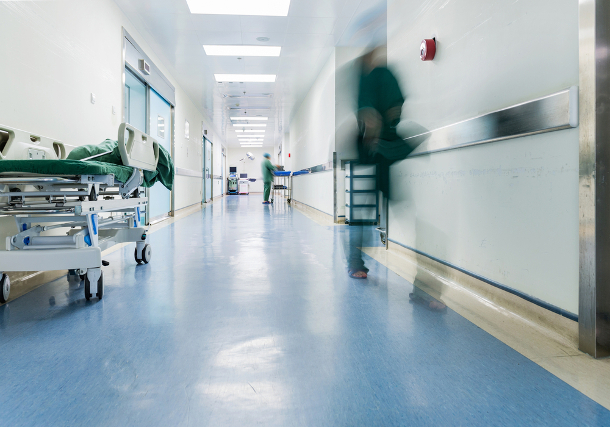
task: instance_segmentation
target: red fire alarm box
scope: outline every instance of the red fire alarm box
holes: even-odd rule
[[[424,39],[421,44],[420,49],[420,57],[422,61],[429,61],[434,59],[436,51],[436,44],[435,37],[431,39]]]

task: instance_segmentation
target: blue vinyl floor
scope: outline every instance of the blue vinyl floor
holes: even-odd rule
[[[369,280],[354,280],[347,277],[341,239],[343,227],[322,227],[286,205],[262,206],[260,196],[231,196],[150,235],[153,252],[151,265],[135,266],[132,245],[106,256],[111,265],[105,268],[105,299],[85,302],[82,284],[61,278],[0,307],[0,356],[4,366],[0,378],[0,425],[5,426],[392,426],[483,426],[536,425],[563,426],[610,425],[610,412],[452,311],[440,316],[408,301],[413,285],[367,257]]]

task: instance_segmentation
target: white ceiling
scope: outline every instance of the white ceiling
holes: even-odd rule
[[[201,108],[213,124],[227,146],[238,147],[237,137],[229,117],[247,114],[268,116],[264,145],[270,147],[281,140],[292,116],[313,83],[335,46],[367,44],[372,36],[358,31],[371,18],[385,12],[386,0],[291,0],[288,17],[217,15],[192,15],[185,0],[115,0],[140,32],[146,35],[155,53],[163,61],[179,84]],[[235,57],[207,56],[202,48],[205,44],[282,46],[281,57],[245,57],[239,60]],[[215,83],[214,73],[278,74],[276,83]],[[257,41],[258,37],[269,37],[267,42]]]

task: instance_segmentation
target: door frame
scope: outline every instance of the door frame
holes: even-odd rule
[[[145,85],[146,89],[146,120],[144,132],[150,134],[150,91],[153,90],[170,105],[170,155],[174,160],[176,151],[175,142],[175,88],[136,42],[123,26],[122,31],[123,35],[122,40],[122,56],[121,71],[123,96],[121,98],[121,112],[122,122],[125,122],[125,74],[127,70]],[[133,55],[136,50],[139,57],[150,65],[150,74],[146,75],[141,73],[137,68]],[[167,215],[154,221],[155,223],[175,215],[175,193],[172,189],[170,192],[170,210]],[[149,213],[146,211],[145,219],[146,225],[150,223]],[[149,188],[145,188],[145,193],[146,197],[150,197]],[[127,52],[128,42],[130,51],[129,58]]]

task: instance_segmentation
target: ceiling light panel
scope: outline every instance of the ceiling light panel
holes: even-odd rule
[[[230,117],[230,119],[234,121],[243,120],[261,121],[265,121],[268,120],[268,117]]]
[[[194,0],[186,0],[192,14],[231,15],[269,16],[287,16],[290,4],[290,0]]]
[[[281,47],[277,46],[255,46],[233,45],[204,45],[203,47],[207,56],[230,56],[245,57],[249,56],[270,57],[275,57],[280,56]]]
[[[272,83],[276,81],[276,75],[272,74],[214,74],[215,78],[217,82],[238,82],[243,83]]]
[[[250,130],[236,129],[235,132],[240,133],[265,133],[265,130]]]
[[[233,124],[234,127],[244,127],[242,128],[249,127],[265,127],[268,125],[264,124]]]

